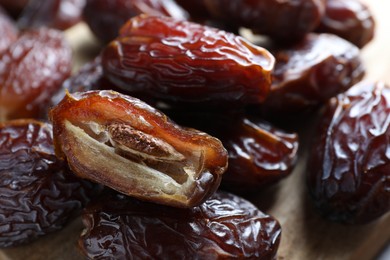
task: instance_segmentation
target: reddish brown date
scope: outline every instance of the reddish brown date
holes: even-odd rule
[[[381,83],[374,84],[365,82],[353,87],[345,94],[341,94],[336,98],[331,99],[327,106],[322,119],[318,128],[318,134],[313,145],[308,168],[308,187],[313,200],[324,216],[332,220],[348,223],[365,223],[376,219],[390,210],[390,156],[389,152],[390,142],[390,122],[389,118],[390,108],[390,88]]]
[[[273,82],[269,96],[262,106],[265,115],[287,115],[298,114],[302,112],[313,108],[325,102],[330,98],[340,93],[345,91],[364,77],[365,70],[360,57],[360,53],[357,47],[345,40],[334,35],[326,34],[308,34],[302,41],[290,47],[284,47],[277,50],[273,51],[276,59],[275,69],[272,75]]]
[[[83,215],[83,222],[86,227],[79,240],[79,247],[84,256],[90,259],[224,259],[256,259],[269,260],[274,259],[280,242],[281,230],[279,223],[273,218],[259,211],[254,205],[239,197],[228,193],[218,192],[200,206],[189,209],[178,209],[144,203],[118,195],[111,195],[98,202],[88,206]]]
[[[188,14],[173,0],[87,0],[87,4],[84,10],[84,19],[97,37],[104,42],[108,42],[114,39],[118,34],[121,27],[131,18],[144,13],[145,14],[156,16],[166,16],[181,20],[184,20],[188,18]]]
[[[18,33],[18,31],[15,25],[12,20],[0,6],[0,36],[1,34],[0,41],[0,54],[4,51],[10,46],[12,42],[16,41]]]
[[[361,48],[369,42],[371,41],[374,36],[375,26],[375,22],[371,12],[365,4],[358,0],[326,0],[326,5],[325,14],[322,19],[317,31],[322,32],[335,34],[351,42]]]
[[[70,47],[61,33],[51,29],[42,28],[37,30],[28,31],[22,34],[7,50],[0,54],[0,122],[10,119],[21,118],[37,118],[45,111],[52,95],[60,88],[62,83],[71,74],[72,56],[72,52]]]
[[[77,179],[69,170],[64,162],[56,158],[54,151],[51,125],[33,120],[18,120],[0,124],[0,224],[1,228],[0,239],[0,247],[9,247],[30,242],[45,234],[61,229],[68,221],[79,213],[81,209],[97,191],[96,186],[86,181]]]
[[[64,30],[76,24],[81,21],[82,17],[82,12],[84,7],[86,3],[86,0],[30,0],[19,17],[18,22],[19,27],[26,29],[26,28],[30,28],[49,27],[61,30]]]
[[[274,63],[274,57],[266,50],[253,44],[241,37],[213,28],[185,21],[180,21],[165,17],[156,17],[141,15],[130,20],[121,30],[120,36],[104,49],[102,56],[102,62],[105,75],[119,87],[129,92],[141,92],[148,96],[155,97],[170,102],[225,104],[236,104],[259,103],[267,96],[271,81],[271,73]]]
[[[153,202],[181,207],[190,207],[198,205],[208,198],[219,186],[222,174],[227,168],[227,153],[220,141],[204,133],[191,129],[184,129],[173,123],[163,114],[138,99],[123,95],[113,91],[92,91],[83,93],[68,94],[61,103],[52,110],[50,114],[53,123],[57,152],[60,157],[66,157],[71,168],[79,176],[101,183],[125,194]]]
[[[210,12],[214,18],[218,19],[244,27],[251,29],[255,32],[260,34],[264,34],[278,40],[282,40],[283,42],[296,40],[302,37],[307,33],[315,29],[319,23],[324,11],[324,0],[236,0],[204,0]]]

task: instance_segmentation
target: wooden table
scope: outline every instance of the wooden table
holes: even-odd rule
[[[294,259],[298,260],[313,259],[373,259],[390,240],[390,213],[379,220],[366,226],[345,226],[325,221],[319,217],[308,201],[304,185],[305,161],[305,149],[302,149],[300,162],[292,175],[273,188],[252,199],[253,202],[263,210],[276,217],[281,223],[283,230],[282,239],[279,252],[278,259]],[[73,260],[82,259],[75,246],[78,237],[82,229],[81,219],[77,219],[63,230],[44,237],[29,245],[13,248],[0,250],[0,259],[9,260],[40,259]],[[367,67],[367,79],[376,81],[383,80],[390,84],[390,1],[382,0],[365,0],[372,10],[376,18],[377,24],[377,33],[374,41],[364,48],[363,57]],[[85,25],[81,24],[66,32],[78,56],[84,61],[96,48],[93,39]],[[75,67],[79,67],[79,62]]]

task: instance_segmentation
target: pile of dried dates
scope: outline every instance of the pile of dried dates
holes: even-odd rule
[[[375,26],[370,10],[358,0],[46,0],[0,0],[0,176],[0,247],[9,247],[27,243],[59,229],[81,214],[85,228],[77,241],[81,254],[89,259],[275,259],[282,234],[280,223],[240,196],[257,194],[290,175],[299,159],[299,126],[290,121],[314,122],[306,171],[308,192],[319,213],[329,220],[350,224],[362,224],[374,221],[390,211],[390,89],[385,83],[361,82],[365,73],[359,50],[373,38]],[[101,44],[100,53],[72,75],[72,50],[62,31],[80,22],[85,22]]]

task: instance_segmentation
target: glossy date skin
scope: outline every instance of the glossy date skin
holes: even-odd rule
[[[202,103],[209,105],[239,105],[251,103],[258,103],[264,100],[269,90],[271,79],[271,71],[274,65],[274,57],[265,49],[254,45],[243,38],[221,30],[185,21],[180,21],[165,17],[156,17],[141,15],[130,20],[121,30],[120,36],[106,47],[102,54],[102,62],[105,74],[114,84],[128,92],[141,92],[148,96],[157,98],[172,103],[183,103],[187,104]]]
[[[16,120],[0,124],[0,224],[1,228],[0,241],[0,247],[14,246],[31,242],[39,237],[62,228],[65,224],[79,213],[81,209],[98,190],[94,184],[76,178],[69,170],[65,162],[56,158],[54,151],[51,125],[33,120]]]
[[[83,221],[85,228],[79,240],[79,248],[83,255],[89,259],[105,258],[110,259],[231,259],[274,259],[279,245],[281,231],[279,223],[272,217],[264,214],[249,202],[237,196],[222,192],[217,192],[208,200],[200,206],[189,209],[178,209],[145,203],[116,195],[108,196],[101,201],[93,203],[86,208],[83,215]]]
[[[86,0],[44,0],[46,1],[38,0],[30,0],[19,17],[18,22],[19,27],[24,29],[31,28],[48,27],[57,29],[61,30],[65,30],[76,24],[82,20],[82,12],[84,7],[86,3]]]
[[[121,27],[132,17],[142,14],[146,14],[156,16],[165,16],[172,17],[179,20],[186,20],[188,16],[187,12],[183,9],[173,0],[87,0],[87,4],[84,10],[84,18],[87,23],[93,32],[102,42],[107,43],[116,38]]]
[[[41,29],[26,31],[6,50],[0,54],[0,122],[7,120],[19,118],[39,118],[46,110],[52,95],[60,89],[62,82],[71,74],[72,58],[72,51],[61,32],[52,29],[42,28]]]
[[[329,34],[308,34],[303,40],[289,47],[280,47],[272,51],[276,59],[275,69],[272,75],[273,80],[270,93],[261,108],[264,115],[297,115],[307,110],[312,109],[325,102],[330,98],[345,91],[363,78],[365,71],[360,55],[359,49],[355,46],[347,41],[337,36]]]
[[[388,152],[390,131],[389,115],[390,111],[390,88],[382,83],[374,83],[364,82],[353,87],[349,91],[330,100],[328,104],[318,127],[318,135],[314,140],[307,172],[308,188],[315,204],[326,218],[336,221],[352,224],[361,224],[375,220],[390,210],[390,156]]]
[[[50,118],[53,123],[56,149],[58,156],[66,158],[72,170],[79,176],[105,185],[127,195],[136,197],[140,199],[178,207],[192,207],[198,205],[208,198],[219,187],[221,176],[227,168],[227,153],[219,140],[199,131],[192,129],[184,129],[169,120],[165,115],[138,99],[123,95],[113,91],[92,91],[83,93],[67,94],[63,100],[50,113]]]
[[[364,47],[367,43],[371,41],[374,36],[375,28],[375,22],[372,14],[367,6],[359,0],[326,0],[326,6],[325,13],[317,29],[318,32],[322,32],[335,34],[351,42],[360,48]]]
[[[1,34],[0,41],[0,53],[4,51],[10,46],[12,42],[16,41],[18,34],[18,30],[12,20],[0,6],[0,36]]]
[[[287,0],[282,1],[278,0],[203,0],[207,7],[213,18],[218,19],[235,24],[240,27],[245,27],[253,30],[255,33],[267,35],[274,39],[284,42],[291,42],[301,38],[307,33],[312,31],[317,27],[324,12],[324,0]]]

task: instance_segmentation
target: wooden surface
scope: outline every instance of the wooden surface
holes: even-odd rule
[[[362,260],[374,259],[381,250],[390,240],[390,213],[374,223],[363,226],[345,226],[322,220],[308,202],[304,185],[305,161],[305,149],[301,149],[301,159],[293,174],[275,187],[251,199],[259,208],[276,217],[280,222],[283,228],[282,239],[277,259],[294,259],[298,260],[313,259],[357,259]],[[8,260],[41,260],[82,259],[76,250],[76,241],[82,229],[81,219],[77,219],[63,230],[44,237],[29,245],[8,249],[0,250],[0,259]],[[375,15],[377,23],[377,33],[374,41],[364,48],[363,57],[368,70],[367,79],[374,80],[382,80],[390,84],[390,3],[386,0],[366,0]],[[66,32],[76,52],[83,62],[96,52],[96,46],[86,26],[82,24]],[[302,135],[310,136],[309,126]],[[74,65],[76,69],[80,66],[80,62]]]

